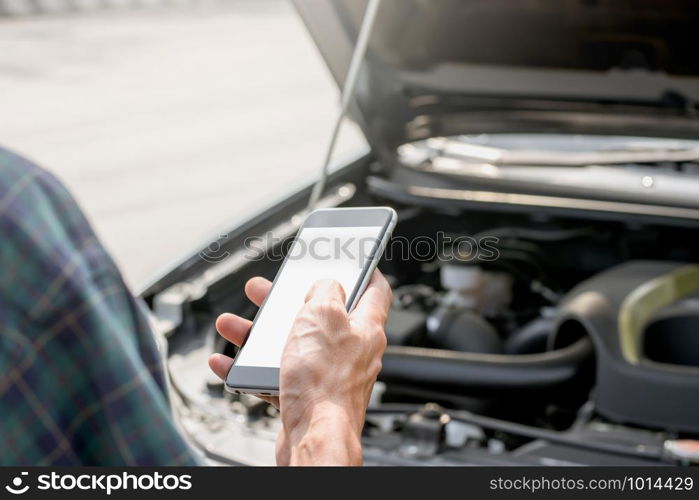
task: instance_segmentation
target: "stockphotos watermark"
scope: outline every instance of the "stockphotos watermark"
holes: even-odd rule
[[[23,471],[12,479],[4,488],[13,495],[21,495],[31,490],[48,491],[72,491],[77,490],[99,492],[109,495],[117,491],[148,491],[159,490],[164,492],[179,490],[190,490],[192,486],[192,477],[188,474],[163,474],[159,472],[137,473],[124,472],[107,474],[79,474],[50,472],[50,474],[41,474],[36,476],[34,484],[30,485],[31,479],[28,472]]]
[[[375,237],[356,238],[340,238],[318,237],[307,240],[297,239],[291,248],[291,240],[277,237],[272,233],[268,233],[263,236],[254,236],[245,239],[243,243],[243,254],[245,259],[252,261],[270,260],[274,262],[302,259],[308,256],[315,260],[323,261],[338,259],[355,260],[362,263],[380,241]],[[501,256],[498,248],[499,238],[494,236],[486,236],[478,238],[462,235],[452,235],[439,231],[434,237],[422,236],[411,238],[396,236],[389,241],[383,255],[384,261],[398,261],[431,262],[437,260],[444,262],[455,261],[466,263],[495,261]],[[218,240],[212,243],[198,255],[210,264],[220,262],[231,256],[231,252],[226,248],[227,235],[220,235]]]

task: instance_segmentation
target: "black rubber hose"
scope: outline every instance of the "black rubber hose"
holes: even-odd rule
[[[504,352],[507,354],[530,354],[545,351],[547,343],[553,332],[556,320],[554,317],[537,317],[512,334],[506,341],[504,345]]]
[[[478,395],[491,395],[495,392],[513,392],[522,394],[550,390],[563,387],[574,380],[582,371],[586,362],[593,353],[592,342],[587,338],[582,338],[569,346],[544,353],[517,355],[467,353],[436,349],[402,346],[388,346],[383,358],[383,367],[378,379],[388,383],[393,382],[418,387],[439,389],[443,391],[457,391],[461,394]]]

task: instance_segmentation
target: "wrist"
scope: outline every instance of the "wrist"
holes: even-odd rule
[[[284,424],[286,429],[289,449],[290,465],[362,465],[361,434],[364,419],[357,416],[343,407],[332,403],[317,404],[305,412],[303,417],[297,420],[297,425]]]

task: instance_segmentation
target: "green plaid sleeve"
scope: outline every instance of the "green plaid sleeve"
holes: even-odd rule
[[[26,160],[0,148],[0,356],[0,465],[174,465],[195,463],[194,457],[174,426],[166,396],[162,364],[152,333],[136,299],[131,295],[115,265],[100,243],[73,199],[56,178]]]

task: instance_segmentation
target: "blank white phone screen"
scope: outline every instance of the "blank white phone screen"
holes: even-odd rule
[[[305,295],[316,281],[324,279],[332,279],[338,281],[344,289],[347,300],[362,276],[364,268],[374,249],[380,242],[383,226],[366,226],[364,227],[311,227],[302,229],[288,253],[283,267],[266,302],[257,317],[246,342],[235,361],[235,366],[279,367],[284,346],[296,316],[304,304]]]

